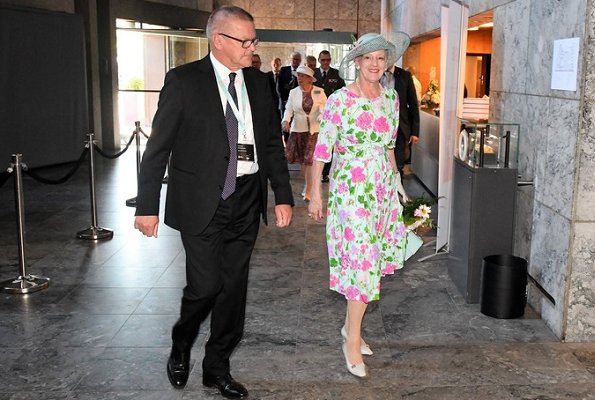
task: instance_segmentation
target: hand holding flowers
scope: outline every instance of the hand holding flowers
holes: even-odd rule
[[[420,196],[409,200],[403,206],[403,216],[404,222],[408,229],[406,230],[413,231],[420,227],[433,227],[433,222],[430,217],[431,209],[430,205],[434,202],[424,196]]]

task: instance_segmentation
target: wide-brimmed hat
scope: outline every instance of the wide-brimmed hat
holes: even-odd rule
[[[410,36],[403,32],[398,31],[396,32],[390,32],[382,34],[376,33],[367,33],[361,36],[354,44],[351,50],[346,54],[341,62],[339,69],[339,73],[342,78],[349,78],[349,71],[353,68],[354,62],[356,58],[365,54],[379,50],[387,50],[387,68],[393,65],[400,59],[410,43]]]
[[[298,73],[304,74],[310,76],[313,80],[311,81],[315,82],[317,81],[315,77],[314,76],[314,71],[310,68],[309,67],[304,65],[300,65],[296,70],[297,71],[292,71],[292,74],[296,76],[297,76]]]

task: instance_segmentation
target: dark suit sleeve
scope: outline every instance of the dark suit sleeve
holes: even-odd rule
[[[275,81],[273,72],[268,72],[267,75],[271,92],[273,97],[274,103],[277,107],[277,111],[279,112],[280,108],[280,103],[278,89]]]
[[[286,102],[289,92],[288,84],[291,77],[291,69],[286,66],[283,66],[280,71],[277,82],[277,87],[281,102]]]
[[[143,155],[138,182],[136,211],[135,215],[159,215],[160,194],[164,173],[182,116],[181,94],[182,90],[181,85],[174,73],[170,72],[166,76],[164,86],[161,91],[159,98],[158,108],[153,121],[151,136],[147,143],[145,151]]]
[[[281,123],[278,111],[272,97],[265,97],[270,100],[265,105],[266,109],[271,111],[269,113],[266,142],[266,161],[269,181],[275,197],[275,205],[284,204],[294,205],[294,201],[291,187],[287,161],[286,159],[280,132]],[[266,80],[267,86],[270,86],[270,81]],[[269,92],[273,89],[267,88],[266,91]]]
[[[407,102],[409,114],[410,124],[410,135],[419,137],[420,118],[418,101],[415,86],[411,74],[407,71],[407,95]]]

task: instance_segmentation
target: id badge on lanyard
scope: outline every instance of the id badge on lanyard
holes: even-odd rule
[[[218,85],[225,95],[227,101],[238,122],[238,132],[242,135],[244,142],[247,142],[246,125],[245,119],[246,109],[246,105],[248,102],[246,91],[243,85],[240,91],[242,98],[242,111],[241,113],[234,101],[229,92],[225,87],[221,78],[216,70],[215,71],[216,77]],[[237,161],[246,161],[255,162],[255,151],[254,144],[240,143],[238,136],[237,151]]]

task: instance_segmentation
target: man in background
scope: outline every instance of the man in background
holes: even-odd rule
[[[305,65],[309,67],[313,72],[316,68],[316,59],[314,56],[310,55],[309,54],[306,58]]]
[[[395,154],[397,166],[402,180],[404,166],[410,158],[411,152],[411,146],[417,144],[419,137],[419,126],[420,122],[419,107],[419,102],[416,94],[416,90],[411,73],[395,65],[393,74],[394,86],[398,94],[400,107],[399,112],[399,123],[397,139],[395,147]]]
[[[273,82],[276,86],[277,83],[281,67],[281,59],[278,57],[274,57],[271,61],[270,66],[271,64],[271,71],[269,72],[270,76],[273,80]]]
[[[421,83],[416,76],[416,69],[415,67],[410,65],[407,69],[410,73],[415,87],[418,104],[421,100],[422,96],[422,87]]]
[[[289,94],[292,89],[298,86],[296,70],[300,65],[302,61],[301,53],[297,52],[293,52],[291,55],[291,65],[281,67],[277,83],[277,91],[279,94],[280,114],[283,115]],[[283,134],[284,139],[287,143],[289,132]]]
[[[280,98],[277,83],[279,78],[279,74],[281,67],[281,59],[278,57],[274,57],[271,61],[271,71],[266,73],[269,79],[269,83],[271,87],[274,100],[278,110],[280,119],[282,116],[281,111]]]
[[[258,70],[260,70],[262,64],[260,56],[258,54],[254,53],[252,56],[252,67]]]
[[[327,98],[335,91],[345,86],[345,82],[339,75],[338,70],[330,67],[331,61],[332,61],[330,51],[324,50],[319,53],[318,62],[320,63],[320,67],[314,69],[316,81],[314,85],[323,88]],[[329,176],[332,160],[325,164],[322,174],[322,182],[329,182]]]
[[[279,77],[277,83],[278,91],[280,96],[281,104],[281,113],[283,114],[287,100],[289,95],[289,91],[294,88],[298,86],[296,75],[294,75],[296,70],[300,65],[302,61],[301,53],[297,52],[293,52],[291,55],[291,64],[288,66],[282,66],[279,72]]]

